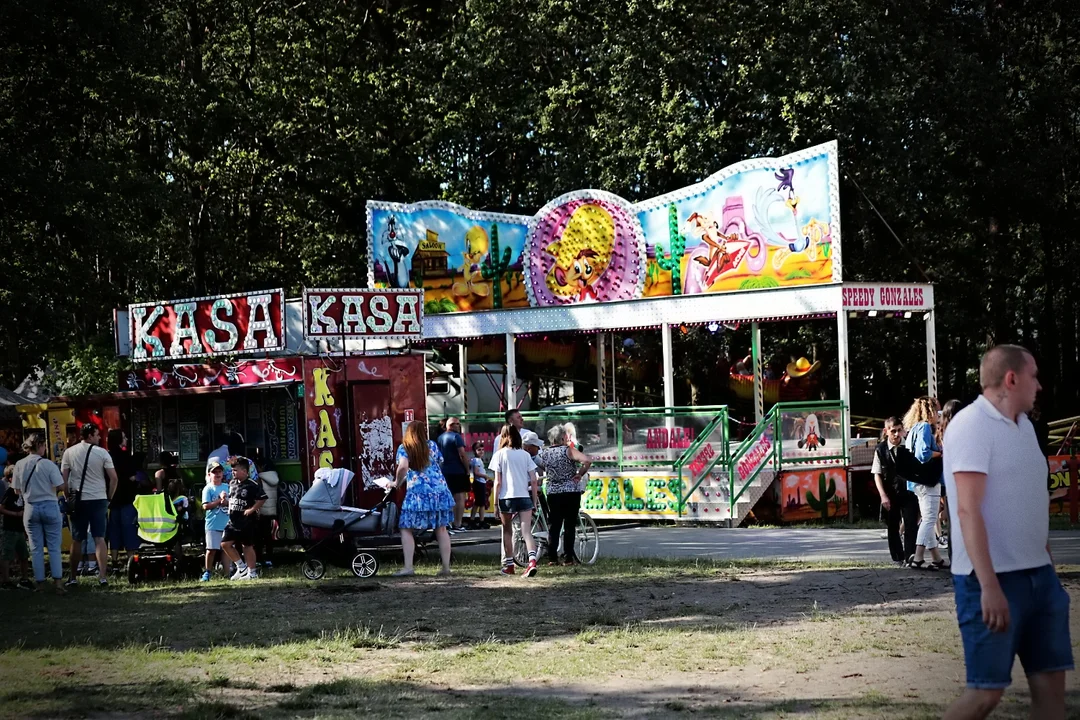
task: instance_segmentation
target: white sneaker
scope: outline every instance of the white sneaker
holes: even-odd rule
[[[253,580],[258,579],[259,576],[257,571],[253,568],[249,568],[249,570],[247,579]]]
[[[252,575],[249,569],[245,569],[238,572],[231,577],[231,580],[236,581],[247,581],[252,579]]]

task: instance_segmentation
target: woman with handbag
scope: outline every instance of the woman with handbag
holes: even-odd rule
[[[581,482],[592,463],[591,457],[575,448],[576,430],[571,423],[555,424],[548,432],[549,446],[540,452],[542,462],[546,471],[547,487],[546,492],[550,510],[549,515],[548,566],[557,565],[560,532],[563,539],[563,564],[568,566],[580,564],[575,554],[575,541],[582,490]]]
[[[941,557],[936,536],[936,526],[941,495],[942,451],[935,435],[939,409],[936,399],[924,396],[916,399],[903,418],[904,427],[907,432],[905,444],[921,465],[919,469],[919,483],[909,481],[908,487],[918,498],[921,517],[916,540],[915,552],[908,559],[908,564],[911,568],[936,570],[946,567],[946,561]],[[928,549],[931,555],[931,562],[927,564],[924,556]]]
[[[51,576],[55,584],[57,594],[65,594],[62,564],[61,536],[63,523],[57,499],[57,488],[65,489],[65,484],[60,472],[53,462],[44,457],[46,443],[43,434],[34,433],[23,442],[23,450],[29,454],[15,466],[12,485],[24,502],[24,524],[29,540],[33,570],[38,590],[42,589],[45,582],[44,551],[48,547]]]

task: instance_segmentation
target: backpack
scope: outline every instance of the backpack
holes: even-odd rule
[[[897,472],[910,482],[932,489],[938,485],[942,476],[943,466],[942,457],[932,457],[925,463],[919,462],[914,453],[914,427],[905,438],[904,445],[906,451],[902,470],[899,452],[897,458]]]

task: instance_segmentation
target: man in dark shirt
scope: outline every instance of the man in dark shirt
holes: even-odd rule
[[[255,545],[257,540],[258,518],[260,509],[268,497],[260,484],[249,477],[250,461],[244,457],[235,457],[232,462],[233,480],[229,494],[229,521],[222,535],[222,551],[238,568],[232,576],[231,580],[247,580],[256,578],[255,563]],[[243,558],[236,548],[237,542],[243,547]]]
[[[3,516],[2,541],[0,560],[0,585],[7,588],[16,587],[10,578],[10,564],[17,561],[20,566],[21,579],[19,586],[29,589],[35,588],[28,578],[29,550],[23,524],[23,500],[12,487],[7,487],[0,502],[0,510]]]
[[[438,438],[436,442],[443,456],[442,471],[448,487],[455,499],[454,518],[453,526],[448,530],[452,533],[464,532],[463,519],[466,499],[469,489],[468,461],[464,439],[461,433],[461,421],[456,418],[450,418],[447,422],[447,429]]]
[[[876,448],[871,471],[880,496],[881,505],[885,512],[888,540],[891,558],[898,563],[903,563],[914,554],[919,520],[919,508],[916,496],[907,490],[907,484],[897,471],[897,456],[909,452],[903,443],[903,423],[898,417],[889,417],[885,424],[885,437]],[[899,531],[903,523],[903,536]]]

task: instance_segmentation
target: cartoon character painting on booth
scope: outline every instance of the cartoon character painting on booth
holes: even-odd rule
[[[816,451],[819,447],[825,445],[825,439],[821,436],[819,423],[815,414],[808,414],[804,422],[804,437],[798,441],[798,448],[810,451]]]
[[[579,207],[573,212],[561,239],[548,245],[545,249],[555,260],[548,274],[547,285],[556,297],[573,297],[578,302],[600,300],[595,285],[610,265],[615,238],[615,225],[611,214],[604,208],[597,205],[586,204]]]
[[[377,287],[425,289],[425,314],[556,306],[833,283],[841,281],[836,144],[831,143],[775,159],[756,159],[730,166],[690,186],[633,204],[601,189],[566,192],[531,216],[476,211],[441,201],[407,204],[369,202],[370,278]]]
[[[485,299],[490,295],[491,289],[490,284],[484,281],[482,274],[482,264],[489,251],[490,244],[488,235],[482,227],[475,225],[465,233],[465,248],[462,254],[463,260],[461,271],[464,279],[453,283],[452,289],[455,296],[465,298],[474,295],[479,299]]]

